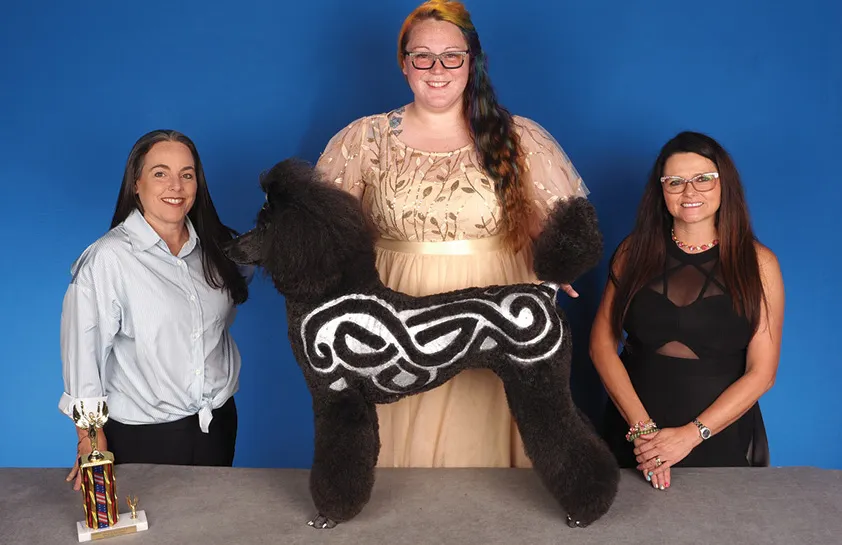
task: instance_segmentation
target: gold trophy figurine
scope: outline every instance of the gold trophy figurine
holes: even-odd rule
[[[131,518],[136,520],[137,516],[136,510],[138,499],[136,496],[132,497],[127,496],[126,500],[129,507],[131,511]]]
[[[73,408],[72,417],[77,427],[87,430],[93,450],[84,460],[81,456],[78,462],[81,476],[83,503],[85,520],[77,523],[77,534],[80,542],[138,532],[149,528],[144,511],[135,512],[137,497],[130,506],[133,515],[120,520],[116,490],[116,478],[114,470],[114,458],[111,452],[98,450],[97,441],[97,430],[102,428],[108,420],[108,410],[105,401],[97,402],[94,410],[87,411],[83,401],[78,401]]]

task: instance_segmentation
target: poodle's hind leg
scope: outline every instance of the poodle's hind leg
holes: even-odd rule
[[[315,441],[314,458],[310,475],[310,492],[319,514],[307,524],[315,528],[333,528],[337,523],[350,520],[358,514],[369,500],[374,481],[374,469],[380,448],[376,409],[374,405],[365,401],[359,392],[346,391],[331,395],[328,399],[314,404],[315,422]]]
[[[568,526],[583,527],[597,520],[608,511],[616,495],[619,479],[619,469],[614,456],[572,401],[569,391],[569,384],[561,373],[546,364],[502,375],[509,405],[518,427],[526,451],[543,483],[568,515]]]

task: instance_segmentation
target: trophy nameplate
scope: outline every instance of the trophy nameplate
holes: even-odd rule
[[[91,441],[92,451],[84,461],[81,457],[78,461],[81,475],[81,487],[85,520],[77,522],[77,535],[80,542],[96,540],[148,530],[148,523],[145,512],[136,510],[138,498],[126,498],[132,514],[119,513],[116,489],[116,478],[114,470],[114,458],[111,452],[97,450],[97,430],[102,428],[108,419],[108,411],[105,402],[97,402],[95,410],[86,413],[84,403],[80,401],[73,409],[73,419],[78,428],[87,429]]]

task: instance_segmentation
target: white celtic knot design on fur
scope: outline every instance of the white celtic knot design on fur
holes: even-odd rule
[[[559,350],[562,340],[562,325],[555,308],[556,285],[546,284],[508,286],[476,291],[475,297],[448,297],[426,307],[398,310],[382,299],[372,295],[352,294],[329,301],[307,315],[301,324],[301,338],[307,360],[312,369],[333,379],[332,389],[341,390],[347,387],[347,378],[353,376],[366,378],[382,391],[395,394],[413,392],[433,383],[441,370],[452,367],[467,355],[494,349],[518,365],[528,365],[545,360]]]

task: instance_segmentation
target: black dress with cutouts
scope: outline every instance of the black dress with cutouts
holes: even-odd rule
[[[651,417],[661,428],[682,426],[691,422],[745,372],[747,347],[752,335],[749,321],[735,312],[731,297],[722,279],[718,246],[700,253],[688,254],[668,240],[664,271],[633,297],[624,324],[627,337],[621,357],[637,394]],[[698,446],[676,466],[700,467],[707,466],[749,466],[768,465],[768,444],[759,404],[755,405],[737,421]],[[622,467],[636,467],[632,445],[624,439],[629,426],[609,399],[604,420],[604,436]]]

